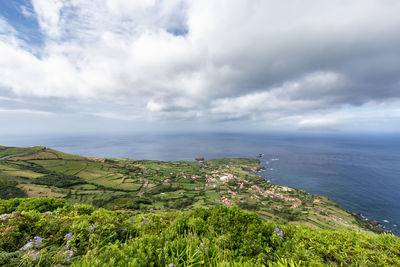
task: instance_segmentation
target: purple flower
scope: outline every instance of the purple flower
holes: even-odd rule
[[[42,238],[38,236],[35,236],[34,238],[29,241],[30,242],[37,247],[42,244]]]
[[[94,225],[90,225],[89,228],[91,230],[93,230],[97,227]]]
[[[194,251],[198,251],[201,247],[205,246],[204,245],[203,241],[202,243],[201,241],[200,245],[198,245],[196,250]]]
[[[33,250],[29,252],[29,256],[32,257],[33,262],[35,260],[36,260],[38,254],[39,254],[38,250],[37,252],[34,250]]]
[[[284,236],[283,231],[282,232],[279,228],[275,228],[274,232],[273,233],[278,235],[279,236],[283,237]]]
[[[23,246],[20,250],[22,251],[26,251],[30,249],[31,247],[32,249],[33,243],[31,242],[29,242]]]
[[[71,247],[71,245],[67,244],[64,246],[68,249],[72,248]]]
[[[69,233],[65,235],[65,238],[68,240],[72,239],[74,235],[71,233]]]
[[[150,208],[151,213],[153,210],[154,212],[154,208]]]
[[[42,238],[38,236],[36,236],[33,238],[33,242],[35,245],[37,247],[42,244]]]
[[[67,255],[67,256],[64,260],[64,264],[67,260],[68,263],[70,259],[73,255],[73,251],[72,250],[68,250],[63,253]]]
[[[20,250],[22,251],[26,251],[30,249],[34,246],[38,247],[39,246],[42,244],[42,238],[38,236],[33,237],[35,238],[29,240]]]
[[[171,263],[167,265],[170,267],[174,267],[174,265],[175,264]]]

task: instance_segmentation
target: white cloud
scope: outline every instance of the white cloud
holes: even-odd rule
[[[25,100],[17,98],[13,98],[9,97],[0,96],[0,101],[14,102],[18,102],[23,103],[25,102]]]
[[[133,13],[134,14],[143,10],[144,9],[152,7],[156,4],[156,0],[147,0],[137,1],[123,0],[117,1],[111,0],[107,0],[106,2],[106,6],[111,13],[116,15],[118,16],[131,17]]]
[[[50,38],[57,38],[61,35],[60,22],[60,12],[64,5],[62,0],[32,0],[32,2],[35,12],[37,15],[39,24],[43,32]]]
[[[10,114],[8,115],[21,114],[35,115],[44,116],[53,116],[56,115],[50,112],[38,110],[24,109],[6,109],[0,108],[0,114]]]
[[[18,33],[12,26],[7,23],[8,22],[1,17],[0,18],[0,43],[5,43],[13,46],[14,47],[18,47],[21,45],[21,41],[17,38]],[[1,54],[1,50],[0,52]]]
[[[247,118],[255,120],[259,120],[265,117],[265,114],[269,114],[274,118],[303,113],[312,110],[326,109],[329,98],[321,100],[320,95],[328,95],[330,90],[342,88],[342,80],[340,75],[332,72],[319,72],[306,75],[298,80],[285,82],[282,86],[273,88],[266,91],[247,94],[236,97],[219,99],[213,102],[212,114],[220,119],[232,119]]]
[[[400,37],[398,33],[400,2],[391,0],[319,1],[264,1],[220,0],[186,1],[182,0],[164,1],[92,0],[32,0],[34,11],[39,23],[44,45],[40,54],[33,54],[18,37],[18,33],[5,21],[0,18],[0,89],[11,94],[45,100],[51,98],[63,99],[66,106],[74,106],[73,112],[91,113],[97,116],[127,120],[145,119],[229,120],[275,121],[283,124],[290,121],[299,126],[333,124],[336,120],[312,117],[317,114],[373,102],[377,104],[400,97],[398,70],[400,66]],[[22,8],[21,12],[27,16],[29,12]],[[380,67],[389,58],[390,64]],[[85,102],[86,107],[79,107],[80,102]],[[105,110],[102,106],[106,101],[108,105]]]
[[[129,121],[141,119],[141,117],[133,114],[117,114],[119,113],[104,111],[106,112],[93,112],[95,113],[87,112],[82,112],[82,114],[94,116],[104,118],[122,120]]]
[[[314,127],[329,126],[333,126],[338,124],[338,121],[334,119],[330,118],[314,118],[310,119],[304,119],[302,120],[298,123],[300,127]]]
[[[27,6],[23,5],[20,6],[20,7],[22,15],[27,18],[31,18],[35,16],[34,15],[33,11],[28,8]]]

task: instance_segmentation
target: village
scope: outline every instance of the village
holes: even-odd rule
[[[258,159],[231,158],[207,160],[167,162],[144,160],[120,159],[104,159],[86,158],[67,154],[47,148],[37,147],[28,149],[20,149],[14,156],[4,159],[0,172],[13,177],[15,181],[20,181],[16,186],[29,197],[37,196],[35,192],[41,192],[41,197],[52,196],[66,199],[72,203],[86,203],[102,207],[115,209],[154,210],[185,210],[199,207],[238,206],[245,210],[256,212],[265,219],[274,219],[286,222],[302,221],[323,228],[330,228],[336,225],[346,226],[353,218],[326,198],[311,195],[304,191],[289,187],[275,185],[255,174],[263,168]],[[59,184],[54,184],[55,179]]]
[[[211,190],[216,192],[217,197],[213,199],[214,202],[228,206],[238,205],[246,203],[252,203],[257,205],[259,210],[275,210],[278,215],[280,210],[285,213],[286,209],[295,210],[312,210],[336,222],[344,224],[349,224],[343,218],[329,214],[325,209],[321,207],[322,202],[320,198],[314,197],[306,201],[300,199],[298,190],[285,186],[274,185],[264,180],[260,177],[241,172],[236,168],[226,164],[222,169],[220,165],[217,169],[208,170],[204,177],[196,174],[182,174],[182,178],[188,183],[195,183],[194,191],[209,191]],[[172,183],[174,179],[166,178],[162,183]],[[250,170],[246,166],[240,170]],[[202,179],[205,179],[204,184],[200,184]],[[308,196],[310,194],[302,193]],[[260,179],[255,179],[256,176]],[[182,191],[180,194],[183,195]]]

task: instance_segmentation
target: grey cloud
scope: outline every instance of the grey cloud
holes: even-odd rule
[[[145,2],[115,0],[103,1],[55,1],[35,0],[33,5],[45,39],[40,58],[18,44],[0,40],[0,87],[13,94],[31,99],[32,105],[61,113],[68,111],[105,117],[135,120],[139,119],[229,121],[237,120],[262,122],[267,120],[300,122],[312,115],[322,115],[352,106],[377,105],[386,101],[400,98],[400,34],[400,2],[390,0],[316,1],[186,1],[182,0]],[[18,38],[13,28],[0,20],[0,29],[5,29],[3,35]],[[312,126],[324,120],[312,118],[307,121]],[[47,104],[50,99],[58,104]]]

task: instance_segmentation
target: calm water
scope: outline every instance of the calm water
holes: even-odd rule
[[[42,145],[54,148],[62,151],[86,156],[103,157],[126,157],[138,159],[177,160],[192,160],[196,156],[203,156],[207,158],[232,157],[254,157],[260,153],[264,153],[264,157],[260,159],[266,170],[259,173],[274,184],[287,185],[306,190],[311,193],[325,195],[338,203],[347,210],[360,212],[368,218],[381,221],[387,229],[397,231],[400,223],[400,136],[323,136],[311,135],[307,136],[268,134],[171,134],[167,135],[153,134],[95,135],[45,136],[0,136],[0,144],[12,146],[25,146]]]

